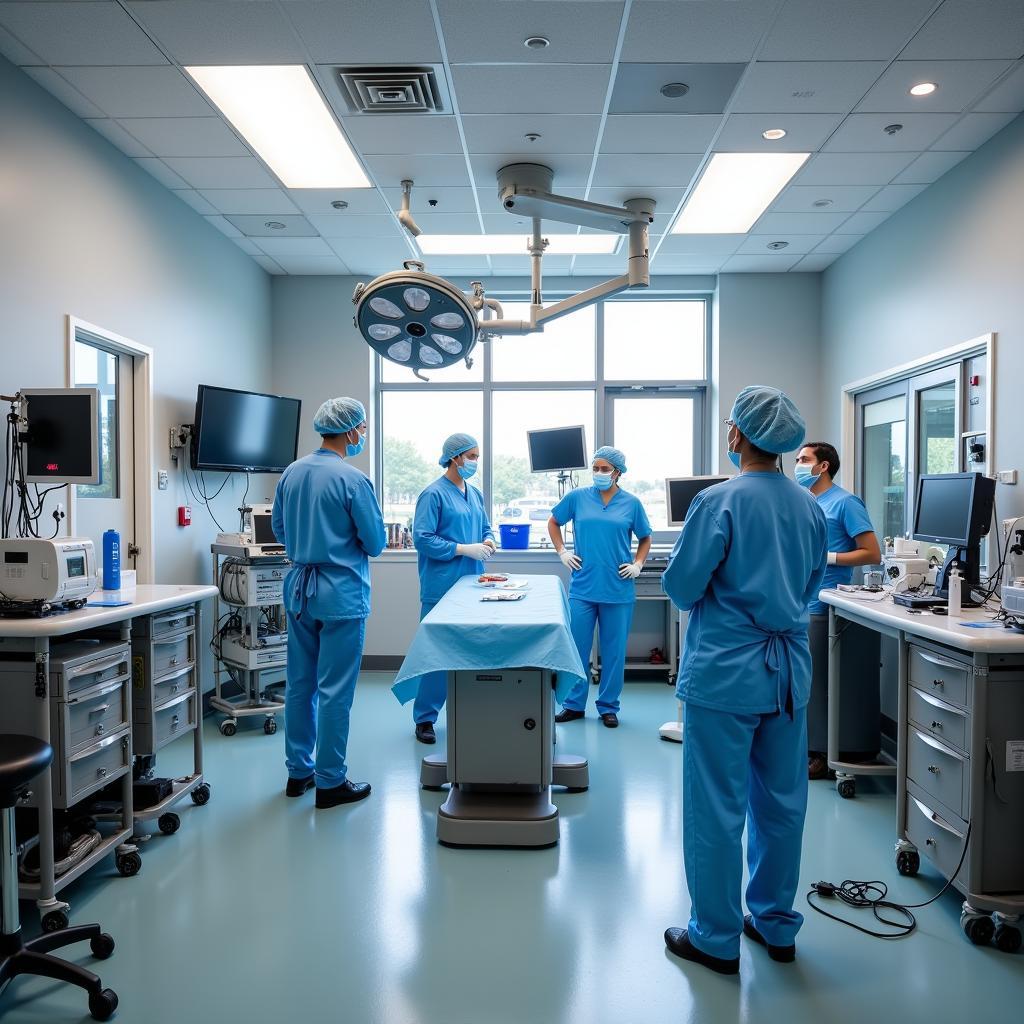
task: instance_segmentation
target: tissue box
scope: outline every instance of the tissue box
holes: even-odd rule
[[[137,574],[136,570],[121,570],[120,577],[120,581],[121,585],[119,590],[106,591],[102,589],[102,571],[98,573],[97,584],[97,590],[102,591],[106,595],[121,595],[127,598],[134,598],[137,584]]]

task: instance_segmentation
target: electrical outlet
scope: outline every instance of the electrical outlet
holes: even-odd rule
[[[997,471],[997,478],[998,482],[1007,485],[1017,485],[1017,469],[1011,470]]]
[[[158,471],[158,490],[167,490],[169,483],[169,475],[167,471],[160,470],[162,471]]]
[[[180,428],[174,427],[169,428],[169,446],[172,451],[182,447],[181,435]]]

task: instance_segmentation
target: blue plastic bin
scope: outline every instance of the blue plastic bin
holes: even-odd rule
[[[530,524],[499,524],[501,549],[524,550],[529,548]]]

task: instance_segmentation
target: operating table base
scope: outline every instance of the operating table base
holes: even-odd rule
[[[589,765],[587,759],[574,755],[555,754],[553,758],[552,773],[552,784],[565,788],[570,791],[583,791],[589,788]],[[443,753],[424,756],[421,767],[421,784],[423,788],[435,790],[443,788],[448,782],[447,756]]]
[[[558,809],[550,802],[550,789],[546,788],[536,793],[467,791],[458,786],[452,786],[447,799],[438,812],[437,837],[442,844],[453,846],[516,847],[543,847],[555,845],[559,838]]]

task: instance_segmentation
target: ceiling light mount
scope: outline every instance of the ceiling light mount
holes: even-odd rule
[[[777,141],[783,139],[787,134],[787,130],[780,128],[773,128],[762,131],[762,137],[768,141]]]
[[[930,82],[923,82],[913,85],[909,90],[909,94],[915,97],[922,97],[930,95],[936,91],[938,87],[936,83]]]
[[[546,49],[550,44],[550,40],[544,36],[536,35],[527,37],[524,41],[524,46],[529,49],[536,50]]]
[[[662,86],[659,91],[664,97],[672,99],[680,98],[686,95],[690,91],[689,87],[686,83],[678,82],[672,82]]]
[[[891,136],[898,134],[903,129],[903,125],[898,123],[894,123],[887,125],[883,128],[883,132]]]
[[[349,204],[346,200],[333,200],[330,205],[334,210],[338,211],[342,211],[348,208]]]

